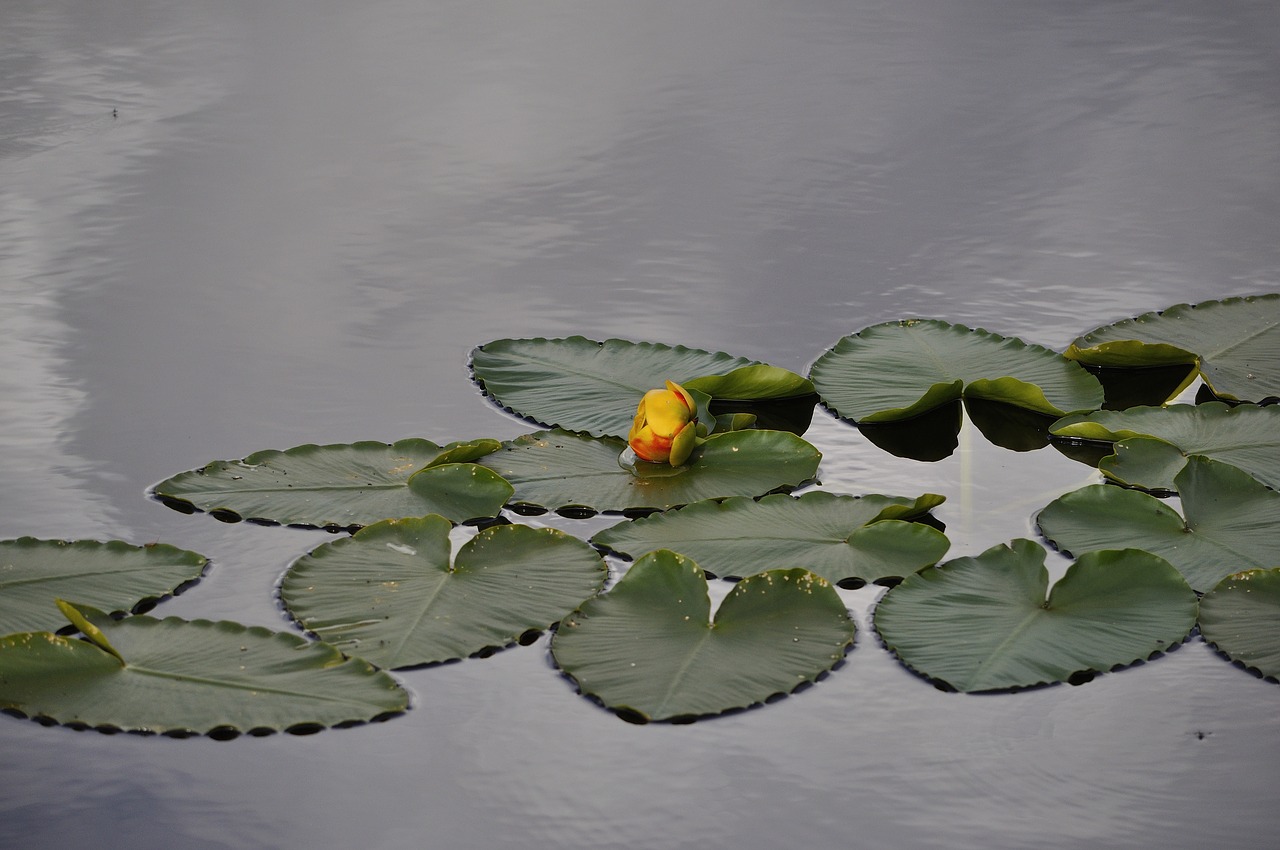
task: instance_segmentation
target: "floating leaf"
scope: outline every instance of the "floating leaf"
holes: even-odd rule
[[[592,437],[560,431],[544,431],[517,438],[480,462],[505,478],[515,489],[516,506],[535,506],[555,510],[584,508],[591,512],[660,510],[705,499],[760,495],[783,488],[796,486],[814,477],[821,455],[812,445],[790,432],[747,430],[713,436],[695,450],[685,465],[678,467],[638,462],[626,467],[620,459],[627,446],[622,439]]]
[[[1124,484],[1148,490],[1174,491],[1174,478],[1191,454],[1217,459],[1243,469],[1273,489],[1280,488],[1280,406],[1259,407],[1251,405],[1229,406],[1218,401],[1199,405],[1172,405],[1166,408],[1143,407],[1122,411],[1099,411],[1084,415],[1070,415],[1053,424],[1051,431],[1055,438],[1114,442],[1114,454],[1100,462],[1099,468],[1110,478]]]
[[[886,645],[904,664],[923,675],[965,692],[1015,688],[1068,680],[1076,673],[1105,670],[1144,659],[1181,641],[1196,622],[1196,596],[1174,568],[1157,556],[1135,549],[1092,552],[1079,558],[1049,592],[1044,549],[1031,540],[1019,540],[989,549],[977,557],[960,558],[910,576],[886,594],[873,613],[875,626]]]
[[[754,705],[816,679],[840,661],[853,639],[854,625],[837,593],[827,582],[803,570],[775,570],[751,576],[738,583],[720,605],[713,623],[705,576],[693,561],[664,549],[641,558],[607,594],[589,600],[561,623],[550,645],[556,662],[586,695],[593,696],[625,718],[637,721],[686,719]]]
[[[1065,494],[1043,509],[1035,519],[1043,536],[1061,550],[1075,553],[1132,546],[1154,552],[1175,566],[1198,592],[1208,591],[1227,575],[1252,567],[1271,567],[1280,563],[1280,493],[1273,492],[1241,470],[1221,462],[1192,456],[1175,479],[1186,519],[1154,496],[1109,485],[1092,485]]]
[[[1231,574],[1201,599],[1199,620],[1202,636],[1224,654],[1243,665],[1273,679],[1280,677],[1280,569],[1254,569]]]
[[[1096,329],[1075,340],[1065,353],[1067,357],[1090,365],[1140,367],[1198,363],[1199,374],[1215,395],[1225,399],[1258,402],[1280,396],[1280,293],[1176,305]],[[1194,378],[1193,372],[1182,388]]]
[[[136,616],[117,621],[91,607],[70,608],[99,631],[94,639],[119,653],[84,640],[65,638],[43,631],[14,634],[0,638],[0,707],[10,712],[69,725],[178,735],[208,733],[218,736],[285,729],[300,732],[336,725],[381,719],[407,709],[408,695],[392,678],[361,659],[345,658],[330,645],[309,642],[300,636],[235,623]]]
[[[1100,383],[1085,370],[1049,349],[979,330],[930,319],[914,319],[878,324],[843,338],[813,364],[810,376],[825,403],[842,417],[862,424],[908,419],[963,397],[999,402],[1050,416],[1100,407],[1104,399]]]
[[[354,536],[327,543],[295,562],[285,575],[280,592],[287,610],[303,627],[342,650],[389,669],[456,659],[517,641],[525,632],[545,629],[602,588],[608,571],[598,554],[583,541],[555,529],[508,525],[486,528],[461,547],[450,565],[450,523],[440,516],[383,521],[360,530]]]
[[[67,625],[52,602],[57,598],[72,597],[111,612],[126,612],[145,608],[167,595],[176,594],[201,576],[208,562],[204,556],[161,543],[137,546],[122,542],[43,540],[27,537],[0,542],[0,633],[55,630]]]
[[[501,444],[493,440],[476,440],[439,446],[425,439],[407,439],[391,444],[368,441],[320,446],[309,444],[282,451],[268,450],[234,461],[215,461],[198,470],[182,473],[155,485],[154,496],[171,507],[187,512],[202,510],[230,523],[246,519],[257,522],[337,529],[352,529],[385,519],[437,513],[457,522],[497,515],[512,493],[510,486],[492,472],[475,464],[456,462],[462,458],[472,460],[496,450]]]
[[[474,377],[494,400],[521,416],[545,426],[603,436],[626,436],[643,393],[670,380],[719,398],[747,400],[773,399],[813,393],[812,383],[788,371],[727,354],[653,343],[611,339],[599,342],[576,336],[564,339],[500,339],[481,346],[472,351],[471,364]]]
[[[930,493],[915,499],[870,494],[859,498],[816,491],[795,498],[781,493],[755,501],[746,497],[695,503],[680,509],[616,525],[593,536],[592,543],[631,558],[659,549],[671,549],[692,559],[709,572],[726,577],[743,577],[772,569],[802,567],[834,583],[854,581],[858,584],[905,576],[937,561],[949,548],[949,540],[934,528],[906,520],[922,516],[945,499]]]

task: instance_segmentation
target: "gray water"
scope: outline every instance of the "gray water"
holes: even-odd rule
[[[1280,289],[1280,4],[1261,2],[1045,2],[982,0],[815,2],[187,2],[183,0],[2,0],[0,37],[0,535],[165,541],[211,557],[207,578],[155,612],[289,628],[272,594],[282,570],[328,535],[179,515],[145,498],[149,484],[208,461],[309,442],[518,436],[530,428],[486,403],[468,378],[470,348],[502,336],[624,336],[728,351],[801,371],[844,333],[905,316],[934,316],[1057,347],[1095,326],[1176,303]],[[99,735],[0,716],[0,848],[778,848],[1258,848],[1275,837],[1280,688],[1231,666],[1196,638],[1161,659],[1083,684],[986,697],[943,693],[904,671],[875,640],[868,615],[881,588],[843,591],[860,631],[846,664],[814,688],[766,707],[684,726],[627,724],[577,694],[549,663],[546,642],[401,676],[415,703],[405,717],[361,728],[226,742]],[[1100,479],[1052,450],[1009,453],[967,429],[955,456],[933,465],[894,458],[821,412],[807,437],[823,451],[822,486],[835,492],[940,493],[954,557],[1033,533],[1030,516],[1058,494]],[[583,537],[611,522],[553,520]]]

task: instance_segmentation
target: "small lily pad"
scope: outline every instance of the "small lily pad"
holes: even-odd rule
[[[659,549],[670,549],[691,558],[711,574],[737,578],[779,568],[801,567],[835,583],[863,583],[901,577],[937,562],[946,553],[950,541],[938,530],[909,520],[920,517],[945,499],[930,493],[916,499],[875,494],[857,497],[814,491],[795,498],[781,493],[756,500],[744,497],[695,503],[680,509],[616,525],[593,536],[592,543],[631,558]]]
[[[327,543],[295,562],[285,575],[280,592],[287,610],[303,627],[342,650],[389,669],[452,660],[515,642],[524,633],[548,628],[586,598],[600,592],[608,572],[604,562],[587,543],[555,529],[508,525],[486,528],[461,547],[450,564],[450,523],[440,516],[383,521],[359,530],[354,536]]]
[[[260,451],[241,460],[213,462],[200,469],[182,473],[155,485],[153,495],[167,505],[183,512],[206,511],[220,520],[234,522],[244,519],[264,523],[326,528],[336,530],[357,528],[383,519],[438,514],[456,522],[496,516],[512,493],[510,485],[492,472],[469,462],[496,450],[500,444],[494,440],[473,440],[440,446],[428,440],[414,438],[390,444],[366,441],[350,444],[304,445],[282,451]]]
[[[1242,665],[1272,679],[1280,678],[1280,568],[1248,570],[1233,574],[1224,579],[1201,600],[1199,620],[1202,636],[1221,652]]]
[[[553,510],[581,507],[589,512],[660,510],[705,499],[763,495],[772,491],[799,485],[815,476],[821,454],[806,441],[790,432],[747,430],[712,436],[680,467],[622,460],[627,444],[619,438],[597,438],[561,431],[547,431],[526,435],[504,444],[502,450],[478,461],[512,483],[516,506],[533,506]]]
[[[1252,567],[1268,568],[1280,564],[1280,495],[1240,470],[1223,462],[1192,456],[1175,479],[1185,517],[1152,495],[1109,485],[1091,485],[1063,495],[1043,509],[1035,519],[1044,537],[1064,552],[1076,553],[1132,546],[1158,554],[1180,570],[1192,587],[1201,593],[1210,590],[1227,575]]]
[[[27,537],[0,542],[0,633],[53,630],[66,626],[66,620],[53,604],[54,599],[72,597],[109,612],[120,613],[144,609],[165,596],[176,594],[202,576],[208,560],[197,553],[158,543],[137,546],[122,542],[43,540]]]
[[[838,594],[826,581],[804,570],[775,570],[748,577],[734,587],[712,618],[705,576],[694,561],[664,549],[641,558],[607,594],[589,600],[561,623],[550,645],[555,662],[587,694],[631,721],[690,719],[754,705],[814,681],[841,661],[854,638],[854,624]]]
[[[964,397],[1002,403],[1052,417],[1100,407],[1104,399],[1101,384],[1083,368],[1049,349],[981,330],[930,319],[911,319],[872,326],[842,339],[814,363],[810,376],[825,404],[844,418],[861,424],[906,420]]]
[[[409,695],[389,676],[361,659],[347,658],[327,644],[310,642],[301,636],[228,622],[135,616],[116,621],[94,608],[64,605],[70,619],[88,624],[93,640],[66,638],[43,631],[0,636],[0,707],[9,712],[72,726],[182,735],[208,733],[217,736],[285,730],[304,733],[325,727],[378,720],[405,711]]]
[[[1019,688],[1069,680],[1076,673],[1099,672],[1141,660],[1182,641],[1196,622],[1197,598],[1174,567],[1153,554],[1135,549],[1092,552],[1081,557],[1049,591],[1044,549],[1031,540],[1015,540],[1009,545],[998,545],[975,557],[960,558],[910,576],[886,593],[874,612],[875,627],[888,648],[908,667],[927,677],[966,692]]]

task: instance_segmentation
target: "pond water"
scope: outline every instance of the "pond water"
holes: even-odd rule
[[[531,429],[484,401],[466,372],[469,349],[499,336],[622,336],[723,350],[801,371],[843,334],[905,316],[935,316],[1060,348],[1091,327],[1179,302],[1280,290],[1280,6],[1274,3],[961,1],[541,3],[113,0],[5,0],[0,34],[0,535],[166,541],[211,557],[205,580],[155,613],[288,628],[273,593],[282,570],[328,535],[181,515],[145,498],[149,484],[212,460],[305,443],[517,435]],[[415,707],[388,723],[301,737],[177,740],[73,731],[0,716],[0,847],[208,848],[993,847],[1255,848],[1276,834],[1280,689],[1228,664],[1196,638],[1161,659],[1083,684],[986,697],[941,692],[903,670],[875,639],[868,616],[881,587],[842,591],[860,631],[846,664],[814,688],[762,708],[687,725],[630,725],[578,695],[548,662],[547,641],[402,675]],[[822,486],[841,493],[940,494],[954,557],[1033,533],[1031,515],[1057,495],[1100,478],[1052,450],[1010,453],[966,428],[957,454],[936,464],[897,459],[821,412],[807,437],[823,451]],[[585,537],[613,520],[546,520]]]

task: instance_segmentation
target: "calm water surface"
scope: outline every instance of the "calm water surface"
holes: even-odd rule
[[[529,428],[483,402],[465,371],[471,347],[502,336],[627,336],[724,350],[802,371],[842,335],[890,318],[937,316],[1060,348],[1090,327],[1182,301],[1280,290],[1280,7],[1273,2],[960,2],[669,3],[255,2],[4,0],[0,27],[0,535],[165,541],[205,553],[214,563],[205,581],[156,613],[287,627],[272,594],[283,569],[327,536],[180,516],[144,498],[150,483],[209,461],[308,442],[516,436]],[[687,726],[630,726],[582,698],[549,665],[546,643],[403,675],[415,708],[394,722],[297,738],[180,741],[84,733],[0,717],[0,847],[206,848],[991,847],[1255,848],[1275,836],[1280,689],[1233,668],[1196,639],[1160,660],[1087,683],[998,696],[946,695],[902,670],[869,630],[875,587],[843,592],[861,632],[845,666],[814,688],[770,706]],[[821,413],[808,436],[824,453],[822,484],[839,492],[940,493],[954,556],[1033,534],[1030,516],[1054,497],[1098,478],[1052,450],[1015,454],[966,429],[956,455],[933,465],[894,458]],[[611,521],[554,522],[585,537]]]

